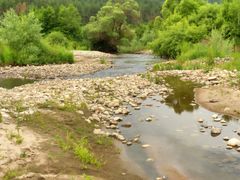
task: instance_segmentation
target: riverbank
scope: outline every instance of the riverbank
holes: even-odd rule
[[[112,78],[94,79],[62,80],[58,79],[50,81],[41,81],[8,90],[0,88],[0,96],[1,112],[2,116],[12,118],[11,123],[4,119],[0,126],[10,123],[14,127],[11,131],[7,128],[3,129],[3,137],[8,137],[9,132],[13,133],[12,138],[3,140],[10,143],[19,139],[23,142],[19,144],[15,143],[7,149],[3,149],[5,155],[1,161],[1,172],[3,173],[10,168],[25,165],[29,168],[29,164],[30,160],[27,158],[19,158],[20,155],[25,154],[24,149],[29,149],[31,162],[44,162],[45,170],[50,168],[46,174],[55,174],[54,169],[51,169],[49,163],[46,164],[45,157],[40,155],[50,153],[44,148],[55,142],[53,136],[59,135],[58,133],[50,134],[51,130],[44,133],[35,129],[33,133],[27,135],[21,132],[29,132],[23,129],[27,127],[34,130],[34,125],[47,128],[51,128],[50,123],[45,127],[44,124],[54,116],[44,117],[44,123],[40,120],[33,123],[29,125],[29,119],[38,119],[38,115],[44,112],[48,114],[58,115],[57,110],[61,112],[69,111],[84,117],[80,120],[86,123],[82,126],[87,128],[89,124],[92,129],[90,133],[93,137],[106,136],[113,137],[125,144],[131,145],[136,142],[131,139],[126,139],[117,128],[120,126],[132,126],[127,122],[121,122],[121,117],[130,113],[128,104],[138,110],[141,101],[154,94],[158,94],[165,95],[167,91],[164,85],[156,85],[136,75]],[[81,171],[88,174],[96,175],[103,178],[112,176],[118,178],[139,179],[127,171],[117,166],[121,161],[117,159],[117,155],[111,156],[111,151],[106,154],[117,161],[109,161],[106,164],[107,167],[113,167],[113,163],[117,162],[116,165],[117,172],[111,171],[103,168],[95,174],[96,170]],[[57,118],[62,122],[56,122],[55,125],[59,125],[62,129],[65,125],[63,124],[72,125],[71,118],[66,118],[66,122]],[[32,171],[24,173],[40,173],[33,168],[30,168]],[[28,142],[28,136],[33,137],[32,141]],[[8,156],[10,149],[13,155]],[[87,113],[82,109],[87,109],[90,111]],[[102,157],[103,153],[95,153]],[[101,130],[104,126],[107,130],[105,131]],[[39,142],[46,142],[47,139],[48,145]],[[37,136],[39,141],[38,145],[36,140]],[[58,117],[64,117],[64,113],[62,115]],[[95,145],[91,143],[91,148]],[[108,149],[113,149],[110,145]],[[57,156],[55,160],[60,160]],[[103,158],[103,161],[107,161],[107,159]],[[10,165],[14,161],[14,166]],[[65,174],[71,172],[70,169]],[[106,174],[106,172],[111,172],[111,174]],[[33,152],[36,147],[37,151]],[[35,164],[34,166],[40,167]],[[37,132],[37,135],[33,134]]]
[[[32,66],[14,66],[0,67],[0,78],[16,78],[39,79],[51,79],[60,78],[73,77],[91,73],[93,73],[100,70],[106,69],[111,67],[111,60],[114,56],[114,55],[106,53],[104,53],[96,51],[73,51],[75,62],[74,64],[58,64],[54,65]]]

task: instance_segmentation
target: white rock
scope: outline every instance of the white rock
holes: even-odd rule
[[[231,138],[227,143],[228,146],[236,147],[240,147],[240,140],[236,138]]]
[[[143,144],[142,146],[143,148],[147,148],[151,146],[148,144]]]

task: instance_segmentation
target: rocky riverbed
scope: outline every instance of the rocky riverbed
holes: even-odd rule
[[[62,78],[78,76],[91,73],[111,67],[111,58],[115,56],[107,53],[96,52],[94,50],[93,52],[89,51],[73,51],[75,62],[74,64],[58,64],[54,65],[32,66],[26,66],[20,67],[16,66],[12,67],[10,66],[4,67],[0,67],[0,78],[16,78],[39,79],[49,79]]]
[[[33,66],[21,67],[3,67],[0,72],[2,77],[25,77],[37,79],[53,79],[51,80],[44,80],[7,90],[0,87],[0,102],[2,122],[0,123],[1,133],[0,139],[2,143],[0,144],[1,154],[0,163],[1,177],[10,168],[14,168],[30,162],[30,161],[40,159],[44,161],[45,154],[39,151],[41,145],[46,139],[39,134],[26,127],[18,127],[16,117],[20,118],[37,112],[41,112],[43,107],[47,107],[53,104],[58,107],[63,108],[70,107],[75,109],[80,116],[85,113],[77,107],[87,106],[91,113],[85,120],[89,124],[95,127],[92,133],[96,135],[104,135],[115,138],[125,145],[130,146],[136,143],[141,143],[141,137],[137,134],[130,138],[126,138],[119,129],[120,127],[131,128],[132,126],[131,122],[123,121],[123,117],[132,113],[130,109],[137,111],[141,110],[143,101],[148,98],[154,96],[159,96],[162,103],[173,91],[163,79],[167,76],[180,76],[182,80],[190,80],[202,84],[207,92],[218,87],[232,88],[232,92],[237,89],[238,77],[238,72],[220,71],[214,71],[207,73],[203,71],[172,71],[150,72],[139,75],[128,75],[116,77],[89,79],[57,79],[60,77],[67,77],[92,72],[109,67],[109,65],[100,63],[99,54],[95,55],[92,62],[87,61],[89,54],[82,54],[78,52],[74,52],[76,57],[81,62],[71,65],[56,65],[37,67]],[[228,141],[227,148],[240,146],[239,140],[225,137],[223,141]],[[208,126],[212,134],[216,135],[220,134],[222,129]],[[207,100],[210,103],[224,102],[220,99],[213,95]],[[197,119],[198,123],[202,124],[199,131],[206,131],[203,119]],[[230,105],[219,111],[214,108],[211,110],[221,113],[225,112],[227,108],[231,110]],[[154,121],[155,117],[151,115],[144,120],[150,122]],[[141,148],[148,148],[150,144],[141,144]],[[28,157],[23,160],[18,158],[23,155]],[[214,120],[221,118],[217,114]],[[110,54],[102,57],[111,58]],[[196,99],[202,95],[197,93]],[[203,104],[200,100],[196,102]],[[18,144],[17,141],[24,141]],[[42,177],[47,176],[41,174]]]

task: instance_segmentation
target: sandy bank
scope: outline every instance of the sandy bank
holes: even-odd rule
[[[240,117],[240,91],[231,88],[217,87],[211,87],[209,88],[199,88],[195,90],[195,96],[196,102],[208,110],[223,114]]]

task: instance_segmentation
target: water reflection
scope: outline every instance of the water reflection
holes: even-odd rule
[[[166,99],[166,105],[174,109],[175,113],[180,114],[185,111],[189,112],[193,112],[193,111],[198,109],[199,106],[197,104],[193,104],[194,100],[194,88],[199,87],[200,87],[200,85],[192,82],[190,81],[183,81],[179,79],[181,78],[174,76],[169,76],[165,78],[165,80],[168,85],[173,91]]]
[[[33,83],[34,81],[35,80],[25,79],[9,78],[5,79],[0,79],[0,87],[8,89],[11,89],[17,86],[20,86],[26,84]]]

